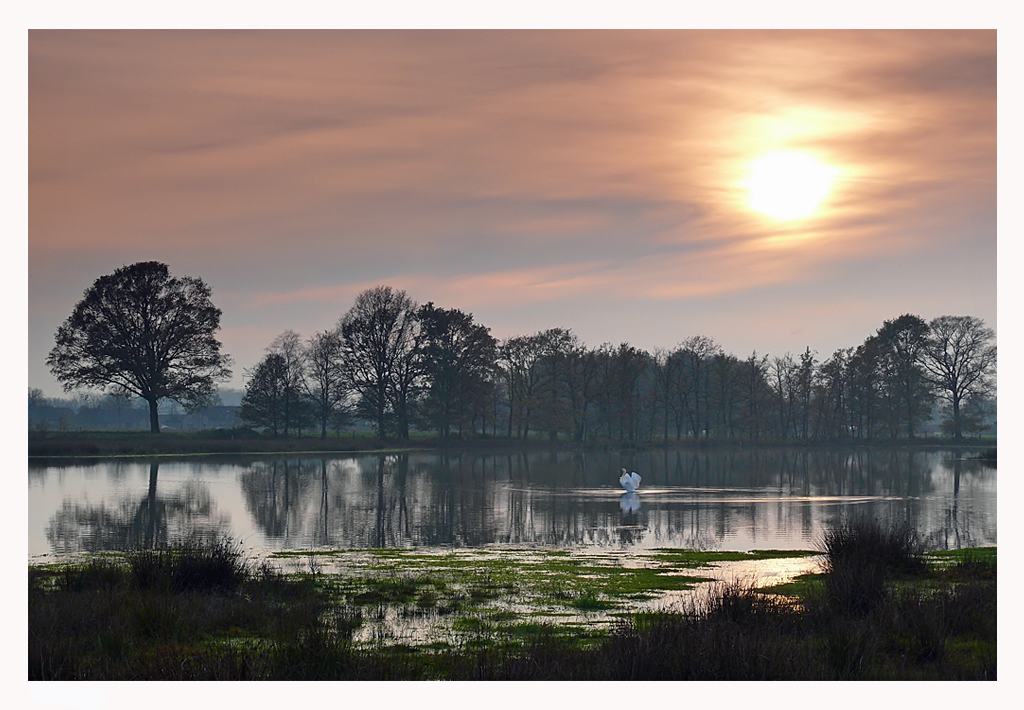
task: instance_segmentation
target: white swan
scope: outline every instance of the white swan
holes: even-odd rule
[[[628,493],[634,493],[639,486],[641,481],[641,477],[636,472],[628,473],[625,468],[621,469],[622,474],[619,478],[620,484],[625,488]]]

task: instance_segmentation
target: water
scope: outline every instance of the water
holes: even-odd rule
[[[281,550],[516,546],[523,547],[641,551],[662,547],[734,550],[814,549],[824,528],[845,516],[866,514],[883,522],[910,520],[929,549],[996,545],[996,468],[959,458],[949,451],[744,449],[723,451],[659,450],[626,456],[619,453],[402,454],[382,456],[198,457],[185,460],[109,460],[69,465],[29,463],[29,561],[171,543],[193,534],[225,533],[255,555]],[[626,494],[617,482],[621,466],[639,472],[644,479],[637,494]]]

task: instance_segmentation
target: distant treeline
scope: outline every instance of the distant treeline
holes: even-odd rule
[[[499,341],[469,313],[414,303],[405,292],[381,286],[362,292],[334,327],[303,340],[291,329],[274,338],[255,367],[245,371],[245,391],[237,407],[234,402],[168,412],[162,416],[168,428],[250,427],[272,436],[320,435],[367,428],[380,438],[408,439],[413,431],[432,433],[442,439],[492,438],[643,443],[680,441],[890,441],[939,434],[955,438],[994,432],[996,357],[993,332],[980,318],[946,315],[927,322],[911,313],[886,321],[859,345],[835,351],[823,362],[809,348],[798,354],[736,356],[725,352],[712,338],[700,334],[684,338],[675,347],[648,352],[624,343],[587,346],[569,329],[555,328]],[[76,401],[45,399],[39,390],[29,390],[30,427],[78,429],[145,428],[150,416],[130,399],[108,395]]]
[[[539,437],[555,440],[636,442],[700,440],[785,441],[895,440],[939,432],[957,438],[994,429],[995,348],[993,332],[979,318],[944,315],[929,322],[908,313],[886,322],[860,345],[838,350],[822,363],[812,351],[773,357],[754,353],[743,359],[727,353],[708,336],[687,336],[673,348],[648,352],[624,343],[588,347],[569,329],[555,328],[499,341],[470,314],[429,304],[418,306],[403,292],[384,286],[364,291],[332,330],[317,333],[304,342],[290,329],[273,340],[260,362],[246,373],[246,390],[239,412],[242,423],[283,437],[314,430],[323,436],[361,422],[370,425],[378,436],[408,439],[412,430],[432,432],[441,438],[503,437],[522,440]]]
[[[144,399],[109,394],[81,393],[66,397],[46,397],[40,389],[30,387],[28,398],[28,422],[30,431],[41,432],[103,431],[108,430],[148,430],[150,426],[148,406]],[[238,427],[241,423],[238,417],[238,403],[242,393],[235,390],[222,390],[216,404],[189,412],[170,400],[162,404],[161,411],[166,429],[194,430]]]

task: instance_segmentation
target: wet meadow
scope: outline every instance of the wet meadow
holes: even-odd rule
[[[333,551],[294,559],[305,570],[284,572],[268,561],[252,561],[227,542],[190,542],[167,549],[98,556],[76,563],[29,567],[29,678],[37,680],[685,680],[941,680],[996,679],[996,549],[982,548],[922,554],[913,532],[863,521],[832,528],[810,570],[782,584],[762,586],[748,579],[714,580],[708,571],[722,562],[808,557],[806,552],[715,553],[672,550],[656,551],[630,567],[606,558],[557,553],[420,555],[399,550]],[[643,605],[697,586],[701,591],[665,604]]]

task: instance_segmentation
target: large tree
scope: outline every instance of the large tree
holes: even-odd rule
[[[346,382],[359,396],[360,413],[375,424],[378,436],[385,437],[388,414],[394,414],[398,420],[398,435],[408,439],[408,400],[412,371],[410,363],[415,353],[415,342],[417,327],[416,315],[417,307],[404,291],[396,291],[387,286],[379,286],[359,293],[351,309],[342,317],[339,326],[343,341],[343,357],[346,367]]]
[[[906,314],[892,320],[887,320],[877,332],[879,351],[880,378],[884,395],[889,405],[890,426],[894,437],[898,436],[901,423],[905,427],[907,436],[913,440],[916,427],[927,419],[930,412],[931,388],[924,371],[922,362],[928,341],[929,328],[925,321],[916,315]]]
[[[962,439],[963,424],[961,407],[969,398],[986,394],[993,388],[998,351],[992,341],[995,335],[982,319],[970,316],[941,316],[929,322],[929,334],[927,346],[924,351],[923,363],[929,378],[940,396],[948,401],[951,406],[953,433],[956,440]]]
[[[151,432],[159,433],[158,403],[167,398],[191,410],[207,405],[215,393],[215,382],[230,378],[230,358],[220,351],[221,345],[214,335],[220,326],[221,310],[212,305],[210,287],[199,278],[171,276],[167,265],[157,262],[138,262],[97,279],[56,333],[56,342],[47,359],[48,366],[67,392],[80,387],[135,394],[149,403]]]
[[[472,315],[456,309],[437,308],[431,301],[420,308],[417,315],[421,329],[419,348],[420,368],[425,380],[425,396],[422,407],[422,415],[425,422],[437,431],[442,438],[449,438],[453,427],[459,427],[460,433],[467,424],[471,427],[476,416],[482,412],[490,400],[497,363],[497,342],[486,327],[475,322]]]

